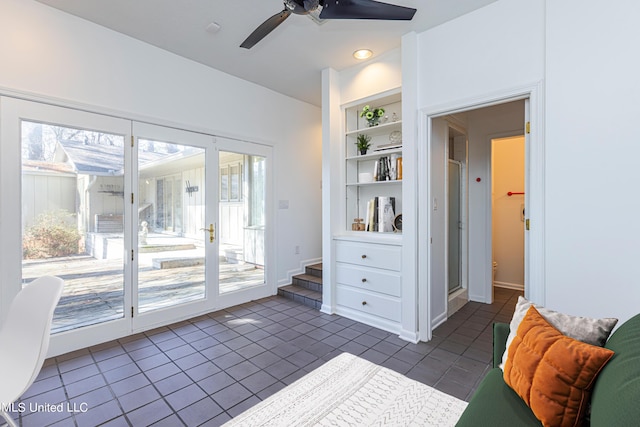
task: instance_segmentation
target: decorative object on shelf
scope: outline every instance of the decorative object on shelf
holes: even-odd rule
[[[395,216],[393,223],[393,227],[395,232],[401,232],[402,230],[402,222],[403,222],[402,218],[402,214],[399,214]]]
[[[367,151],[371,144],[370,142],[371,140],[371,136],[363,134],[358,134],[357,136],[357,140],[356,145],[361,155],[366,155]]]
[[[402,132],[397,130],[392,132],[391,132],[389,136],[389,140],[391,144],[402,144]]]
[[[373,182],[373,177],[372,173],[368,172],[360,172],[358,176],[359,180],[357,181],[360,183],[369,183]]]
[[[393,113],[391,118],[392,122],[397,122],[399,119],[396,113],[395,112]]]
[[[402,180],[402,174],[403,170],[402,169],[402,157],[398,157],[396,163],[396,179],[398,180]]]
[[[375,108],[371,109],[370,105],[365,105],[361,113],[360,112],[360,117],[364,117],[367,121],[370,128],[379,124],[379,120],[384,116],[385,110],[382,108]]]
[[[393,227],[395,215],[395,197],[379,197],[379,221],[378,232],[390,232],[395,231]]]
[[[388,150],[397,149],[402,148],[402,144],[390,144],[377,145],[373,150],[374,152],[378,152]]]
[[[355,217],[354,222],[352,225],[352,231],[363,231],[365,230],[365,226],[364,219],[360,218],[356,218]]]
[[[389,176],[390,180],[397,180],[397,164],[398,154],[393,154],[390,156],[389,165]]]

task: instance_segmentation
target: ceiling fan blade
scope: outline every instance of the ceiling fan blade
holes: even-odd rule
[[[324,0],[322,10],[320,14],[320,19],[366,19],[389,20],[411,20],[417,9],[407,7],[394,5],[371,0]]]
[[[247,49],[251,48],[266,36],[278,26],[287,18],[291,15],[291,11],[286,9],[269,18],[254,30],[240,46],[241,47]]]

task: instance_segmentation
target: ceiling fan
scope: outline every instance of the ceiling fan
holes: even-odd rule
[[[239,47],[249,49],[265,37],[292,14],[305,15],[315,11],[321,7],[319,19],[361,19],[384,20],[411,20],[415,14],[416,9],[384,3],[372,0],[284,0],[284,10],[270,17],[254,30]]]

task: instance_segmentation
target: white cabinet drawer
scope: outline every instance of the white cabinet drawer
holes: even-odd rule
[[[340,285],[336,286],[336,295],[338,304],[364,313],[383,318],[396,322],[401,322],[401,306],[400,301],[396,298],[379,294],[375,294],[368,292]]]
[[[336,261],[358,265],[397,271],[401,271],[401,250],[400,246],[366,243],[347,241],[336,241]]]
[[[401,279],[399,273],[387,270],[377,269],[342,263],[336,263],[336,283],[360,288],[364,290],[386,294],[397,297],[401,296]]]

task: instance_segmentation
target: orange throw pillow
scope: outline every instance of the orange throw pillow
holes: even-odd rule
[[[600,371],[613,355],[613,351],[581,342],[565,336],[547,322],[533,306],[528,311],[517,330],[517,334],[509,348],[508,358],[504,370],[504,380],[526,403],[544,426],[576,426],[582,423],[595,379]]]

